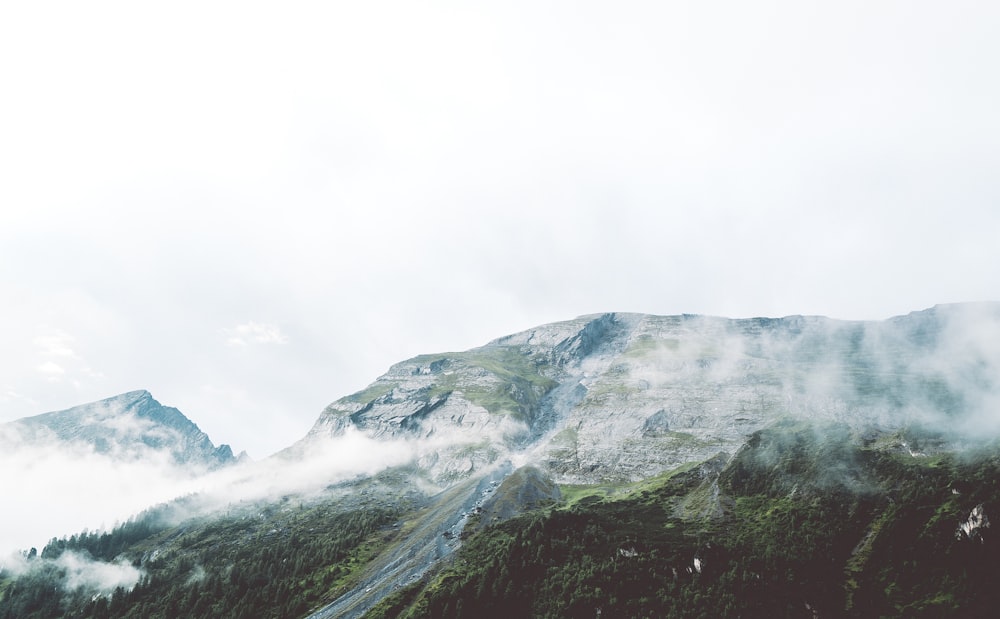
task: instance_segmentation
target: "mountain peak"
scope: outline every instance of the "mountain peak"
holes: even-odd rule
[[[152,452],[166,452],[175,463],[213,468],[235,462],[235,458],[228,445],[215,446],[204,432],[176,408],[164,406],[146,390],[135,390],[97,401],[62,410],[19,419],[4,425],[23,443],[46,444],[71,443],[88,445],[97,452],[125,460],[142,458]]]

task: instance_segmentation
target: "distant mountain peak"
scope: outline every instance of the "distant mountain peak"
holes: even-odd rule
[[[151,452],[165,452],[176,464],[215,468],[235,462],[236,458],[228,445],[215,446],[204,432],[176,408],[161,405],[148,390],[135,390],[97,401],[62,410],[24,418],[4,424],[7,435],[15,434],[20,443],[37,445],[67,443],[87,445],[97,452],[127,461],[145,457]]]

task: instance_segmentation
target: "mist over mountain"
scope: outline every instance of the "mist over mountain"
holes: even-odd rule
[[[72,533],[83,528],[109,527],[150,505],[201,489],[206,475],[219,472],[239,462],[228,445],[215,446],[207,435],[177,409],[160,404],[148,391],[138,390],[61,411],[46,413],[0,424],[0,464],[5,472],[0,485],[5,504],[18,506],[17,510],[7,510],[0,533],[0,552],[42,543],[52,536]]]
[[[374,617],[407,616],[594,616],[600,608],[614,616],[870,616],[972,616],[998,601],[984,583],[1000,575],[989,525],[1000,506],[1000,303],[942,305],[882,321],[844,321],[814,316],[733,319],[693,315],[597,314],[546,325],[499,338],[469,351],[423,355],[398,363],[365,389],[329,404],[305,437],[267,460],[235,468],[229,447],[215,447],[194,424],[144,391],[8,424],[30,444],[85,445],[87,457],[144,466],[148,459],[214,473],[198,479],[197,494],[156,508],[119,527],[50,541],[35,558],[23,553],[0,569],[0,617],[95,616]],[[976,573],[962,571],[970,561],[982,566]]]

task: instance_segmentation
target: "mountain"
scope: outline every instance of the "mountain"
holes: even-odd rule
[[[0,443],[6,442],[13,447],[71,445],[88,447],[96,453],[127,462],[150,458],[156,453],[167,457],[173,464],[214,469],[236,461],[231,448],[224,444],[216,447],[206,434],[176,408],[162,406],[148,391],[139,390],[64,410],[20,419],[0,425]]]
[[[423,355],[394,365],[370,386],[327,406],[305,438],[255,468],[247,483],[281,480],[269,498],[230,497],[220,510],[206,512],[213,497],[187,497],[144,513],[114,530],[52,540],[39,554],[0,567],[0,617],[33,617],[538,617],[991,617],[1000,601],[1000,564],[989,522],[1000,510],[1000,304],[943,305],[882,321],[841,321],[818,317],[728,319],[702,316],[592,315],[530,329],[464,352]],[[338,457],[382,459],[383,467],[346,475]],[[116,574],[116,579],[82,581],[73,569],[85,559],[89,574]]]
[[[720,451],[734,452],[750,433],[787,414],[843,422],[855,427],[893,428],[915,420],[976,433],[987,400],[996,398],[997,345],[979,335],[995,335],[1000,319],[1000,304],[941,306],[881,322],[847,322],[818,317],[757,318],[738,320],[688,315],[666,317],[634,314],[603,314],[547,325],[495,340],[485,346],[465,352],[420,356],[396,365],[366,389],[329,405],[298,449],[306,449],[311,441],[339,435],[350,427],[374,438],[409,441],[419,453],[419,466],[438,484],[462,478],[509,459],[536,463],[562,482],[637,481],[684,463],[708,458]]]

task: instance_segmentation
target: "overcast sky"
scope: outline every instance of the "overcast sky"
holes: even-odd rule
[[[134,3],[3,3],[0,24],[0,422],[140,389],[183,411],[214,439],[261,458],[303,436],[325,405],[368,384],[391,364],[419,353],[466,349],[531,326],[593,312],[704,313],[737,317],[804,313],[877,320],[946,302],[1000,299],[1000,81],[1000,5],[992,2],[506,2]]]

